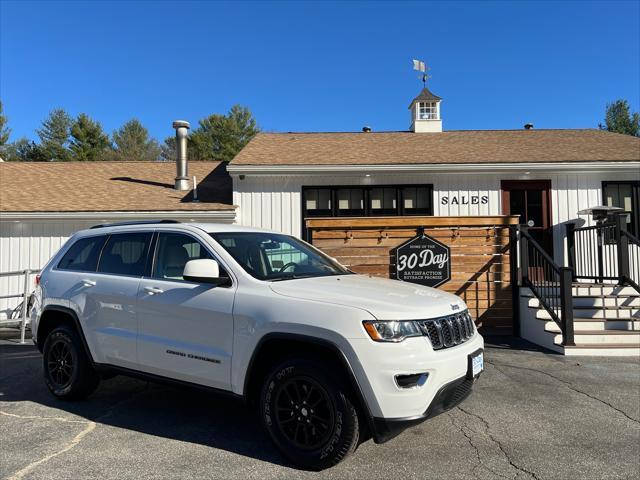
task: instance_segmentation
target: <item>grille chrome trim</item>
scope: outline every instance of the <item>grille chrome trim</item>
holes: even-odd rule
[[[475,331],[473,321],[467,309],[466,311],[438,318],[425,320],[418,320],[417,323],[424,335],[428,337],[434,350],[446,349],[464,343],[472,337]]]

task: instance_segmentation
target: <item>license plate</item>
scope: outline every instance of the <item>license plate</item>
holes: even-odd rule
[[[484,362],[483,353],[482,351],[469,355],[470,362],[469,360],[469,376],[472,378],[476,378],[483,371],[484,367]]]

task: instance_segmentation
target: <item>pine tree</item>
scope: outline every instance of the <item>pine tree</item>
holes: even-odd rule
[[[49,161],[41,146],[32,141],[31,141],[26,138],[23,138],[7,144],[2,147],[2,158],[6,161],[17,161],[40,162]]]
[[[164,161],[175,161],[177,156],[176,139],[173,135],[169,137],[165,138],[164,142],[161,146],[160,160]],[[191,160],[191,153],[189,149],[188,152],[189,160]]]
[[[640,137],[640,114],[636,112],[631,114],[629,105],[627,101],[622,99],[619,99],[612,103],[607,105],[605,120],[605,125],[600,124],[598,128],[612,132]]]
[[[96,161],[104,159],[110,144],[109,137],[104,133],[101,124],[93,120],[87,115],[83,113],[79,115],[70,128],[71,134],[70,148],[72,153],[73,159],[77,161]]]
[[[147,130],[137,119],[133,119],[126,123],[118,130],[112,134],[113,144],[114,159],[124,161],[138,161],[140,160],[153,161],[157,160],[160,154],[160,148],[156,140],[150,138]]]
[[[198,160],[217,160],[230,161],[259,131],[256,121],[248,108],[238,105],[234,105],[227,115],[213,114],[206,118],[199,121],[199,125],[190,136],[190,145],[193,157]]]
[[[8,119],[3,113],[3,105],[1,100],[0,103],[0,147],[4,147],[8,142],[10,136],[11,130],[7,126]]]
[[[41,143],[40,148],[44,156],[51,161],[67,161],[71,160],[71,156],[68,147],[69,142],[70,128],[72,124],[72,119],[65,110],[59,108],[51,111],[47,119],[42,124],[42,128],[37,130]]]

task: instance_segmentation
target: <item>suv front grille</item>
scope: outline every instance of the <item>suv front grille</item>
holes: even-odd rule
[[[417,323],[423,332],[430,340],[434,350],[452,347],[463,343],[473,336],[474,330],[474,325],[470,314],[467,311],[451,315],[434,319],[424,320],[419,320]]]

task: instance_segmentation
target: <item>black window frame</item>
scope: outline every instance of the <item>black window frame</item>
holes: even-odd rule
[[[338,218],[361,217],[409,216],[433,216],[434,204],[434,191],[433,184],[373,184],[371,185],[334,185],[330,186],[322,185],[312,185],[302,186],[301,191],[302,235],[302,239],[308,239],[308,234],[305,223],[305,219],[310,218]],[[360,213],[340,213],[337,203],[337,191],[343,189],[358,189],[363,190],[364,210]],[[427,190],[428,201],[427,213],[422,213],[406,212],[404,205],[404,188],[423,188]],[[395,212],[391,213],[386,213],[391,209],[379,209],[387,211],[379,213],[372,212],[371,203],[371,190],[376,189],[386,189],[384,188],[396,189],[396,205]],[[306,206],[306,192],[312,190],[330,190],[331,209],[319,209],[319,213],[310,213]]]
[[[434,200],[433,184],[428,184],[424,185],[420,184],[418,185],[403,185],[398,187],[398,206],[401,212],[400,216],[433,216]],[[426,207],[427,213],[413,212],[408,212],[404,205],[404,190],[408,188],[413,188],[417,189],[422,188],[426,188],[429,202],[427,209]],[[418,208],[415,208],[411,210],[418,210]]]
[[[606,205],[606,188],[611,185],[631,185],[632,205],[630,228],[630,233],[637,237],[640,233],[640,181],[628,180],[619,180],[615,181],[602,181],[602,201],[603,205]]]
[[[332,204],[333,216],[338,217],[354,217],[369,216],[369,191],[361,187],[341,186],[337,186],[332,189]],[[350,195],[349,202],[352,199],[351,192],[355,190],[357,191],[361,191],[362,197],[362,208],[339,209],[339,196],[338,191],[346,190],[350,191]]]
[[[329,191],[329,195],[331,208],[327,209],[314,209],[321,213],[315,214],[311,216],[318,217],[333,216],[333,211],[335,207],[335,196],[332,187],[320,186],[315,187],[303,187],[302,194],[302,204],[303,212],[307,212],[306,204],[305,191],[318,191],[322,190],[325,191]]]

